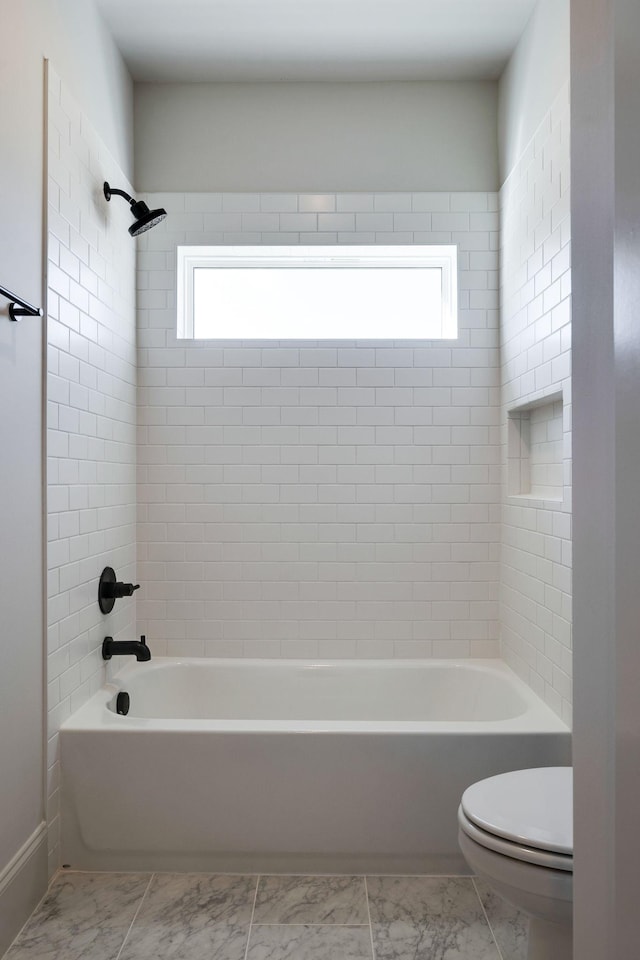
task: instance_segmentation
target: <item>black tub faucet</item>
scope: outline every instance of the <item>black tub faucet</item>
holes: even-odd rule
[[[149,661],[151,658],[151,652],[146,643],[146,638],[143,634],[139,641],[116,641],[110,636],[105,637],[102,646],[102,659],[109,660],[115,655],[135,655],[137,661]]]

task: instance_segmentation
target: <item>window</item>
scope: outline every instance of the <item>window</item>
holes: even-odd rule
[[[178,247],[177,279],[178,337],[195,339],[282,340],[444,339],[457,337],[457,252],[455,246],[186,246]]]

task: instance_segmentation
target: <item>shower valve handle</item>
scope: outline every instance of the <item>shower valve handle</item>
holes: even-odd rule
[[[132,596],[134,591],[139,589],[141,585],[135,585],[130,583],[116,582],[113,586],[113,598],[118,599],[127,596]]]
[[[110,567],[105,567],[99,581],[98,600],[100,609],[102,613],[109,613],[113,609],[116,599],[132,596],[134,592],[140,588],[139,584],[126,583],[118,581],[114,570]]]

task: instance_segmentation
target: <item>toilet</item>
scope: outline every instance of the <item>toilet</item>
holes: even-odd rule
[[[458,812],[459,846],[471,869],[506,900],[529,916],[528,960],[572,960],[573,840],[572,795],[573,793],[572,767],[550,767],[521,770],[498,775],[473,784],[464,792]]]

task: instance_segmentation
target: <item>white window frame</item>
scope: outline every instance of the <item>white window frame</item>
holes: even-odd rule
[[[442,272],[442,325],[440,337],[424,336],[425,340],[456,339],[458,335],[457,245],[448,245],[322,246],[177,246],[177,338],[182,339],[194,339],[194,271],[199,268],[271,268],[322,267],[440,268]],[[244,338],[223,335],[206,340],[235,340]],[[393,336],[367,338],[393,340]],[[314,336],[306,339],[323,340]]]

